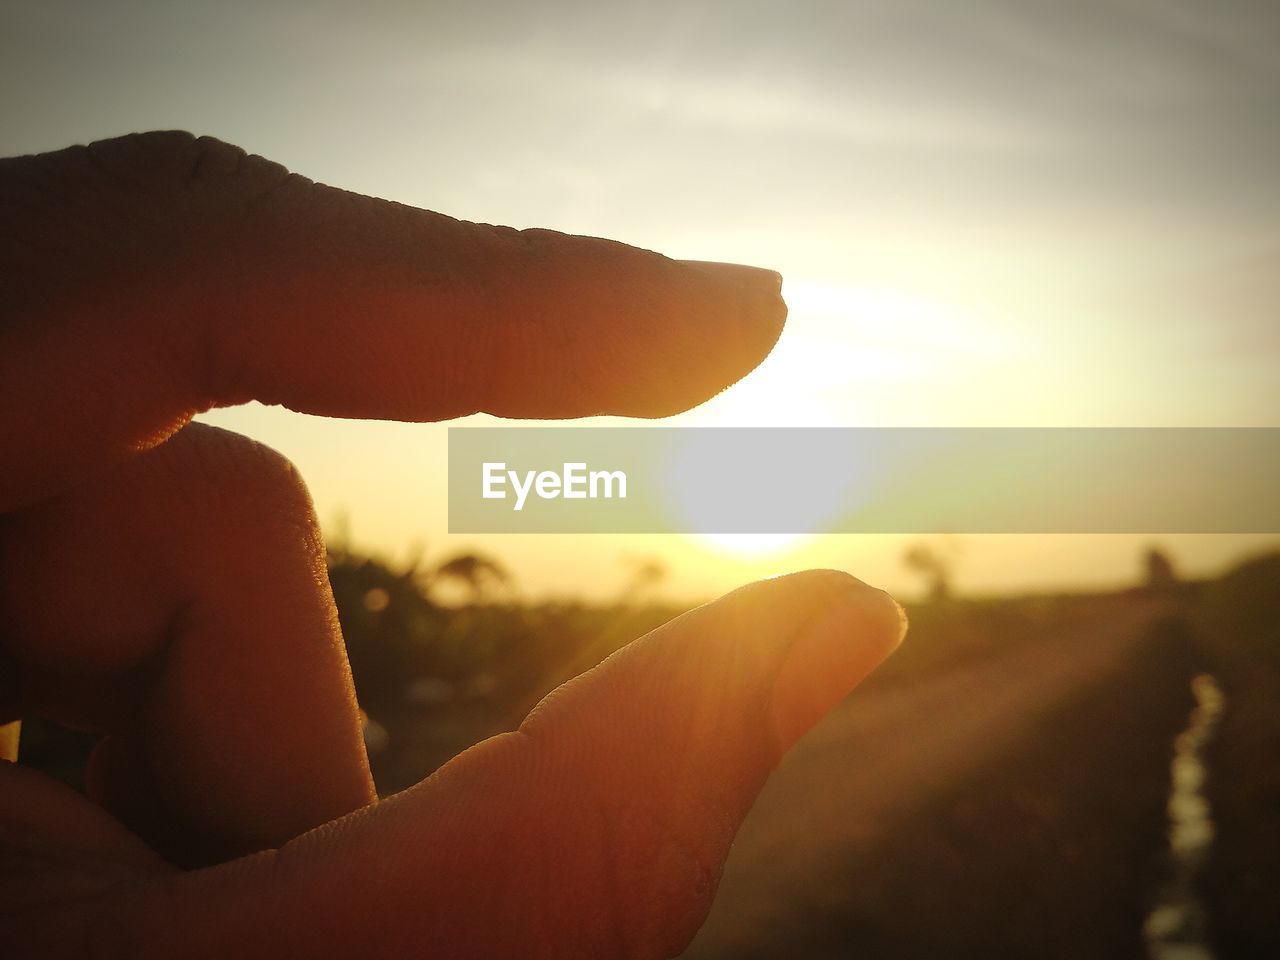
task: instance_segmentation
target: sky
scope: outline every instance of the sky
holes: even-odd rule
[[[68,2],[0,0],[0,156],[36,152],[137,130],[180,127],[240,144],[320,181],[474,220],[608,236],[681,257],[749,262],[781,270],[792,315],[780,345],[755,375],[674,424],[909,426],[1280,426],[1280,6],[1267,2],[976,0],[578,3]],[[910,585],[898,538],[834,537],[813,541],[692,541],[679,537],[447,537],[443,426],[323,421],[251,405],[204,418],[262,439],[298,462],[326,522],[346,513],[355,544],[400,558],[419,543],[431,558],[478,547],[503,557],[529,594],[619,591],[638,557],[661,557],[679,596],[708,595],[753,577],[811,565],[837,565],[878,583]],[[1114,584],[1135,576],[1143,537],[970,538],[956,547],[959,585],[977,591]],[[1162,538],[1188,571],[1212,572],[1266,538]]]

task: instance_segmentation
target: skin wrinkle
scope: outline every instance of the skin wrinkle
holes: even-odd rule
[[[234,178],[240,174],[242,165],[249,154],[242,149],[207,136],[201,136],[194,141],[197,148],[195,164],[191,176],[192,182],[222,178]]]

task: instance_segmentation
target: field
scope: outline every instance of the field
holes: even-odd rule
[[[685,955],[690,958],[841,957],[1131,957],[1144,955],[1143,924],[1169,872],[1166,811],[1173,740],[1188,722],[1191,678],[1212,671],[1225,691],[1226,711],[1208,754],[1210,799],[1218,835],[1197,882],[1218,957],[1280,957],[1280,647],[1280,556],[1257,559],[1218,581],[1108,594],[938,600],[912,608],[910,638],[887,664],[798,745],[770,781],[738,838],[709,920]],[[452,609],[434,603],[423,576],[340,550],[332,556],[331,573],[363,707],[371,719],[368,736],[379,791],[390,794],[419,779],[469,744],[515,725],[544,693],[679,611],[636,601],[607,606],[515,604],[483,599]],[[24,760],[75,783],[88,740],[34,722],[24,731]]]

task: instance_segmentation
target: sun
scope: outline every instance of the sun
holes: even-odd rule
[[[830,450],[850,462],[834,470],[829,462],[804,464],[811,451],[790,430],[728,428],[690,431],[677,435],[677,444],[658,473],[658,493],[672,529],[686,532],[694,541],[719,553],[746,558],[774,555],[796,548],[807,539],[830,531],[866,487],[868,467],[855,461],[859,453],[852,445],[847,452],[839,445]],[[805,432],[803,439],[811,444],[814,435]]]
[[[772,353],[757,370],[717,397],[678,419],[681,426],[742,428],[888,426],[907,416],[912,400],[930,392],[922,387],[938,384],[955,364],[955,355],[986,347],[972,320],[957,309],[902,292],[831,283],[788,282],[783,292],[791,310],[785,332]],[[718,464],[704,451],[692,450],[675,467],[669,490],[674,513],[693,533],[686,534],[692,543],[727,558],[760,559],[795,551],[827,531],[847,505],[851,486],[869,482],[861,468],[846,476],[804,478],[804,503],[796,505],[800,529],[782,532],[707,532],[708,518],[718,516],[718,492],[706,482]]]

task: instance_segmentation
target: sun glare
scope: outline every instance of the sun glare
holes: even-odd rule
[[[1003,339],[959,309],[902,292],[828,283],[788,281],[783,293],[791,309],[787,328],[774,351],[757,370],[731,389],[681,419],[684,425],[704,427],[821,427],[902,425],[927,419],[914,411],[921,401],[957,375],[957,356],[969,359],[998,356],[1009,348]],[[851,478],[834,478],[828,491],[817,478],[804,512],[805,528],[791,532],[696,533],[689,539],[724,557],[759,558],[793,551],[825,532],[842,506]],[[704,518],[715,511],[714,494],[701,490],[697,478],[708,464],[683,465],[671,494],[684,518]]]
[[[971,394],[974,377],[988,384],[1002,375],[1016,346],[1003,331],[959,307],[897,290],[805,281],[788,281],[783,291],[791,312],[782,338],[764,364],[738,384],[681,419],[684,424],[700,426],[768,427],[878,426],[933,423],[940,415],[929,400],[944,391],[956,401]],[[949,415],[961,419],[966,411],[948,408]]]

